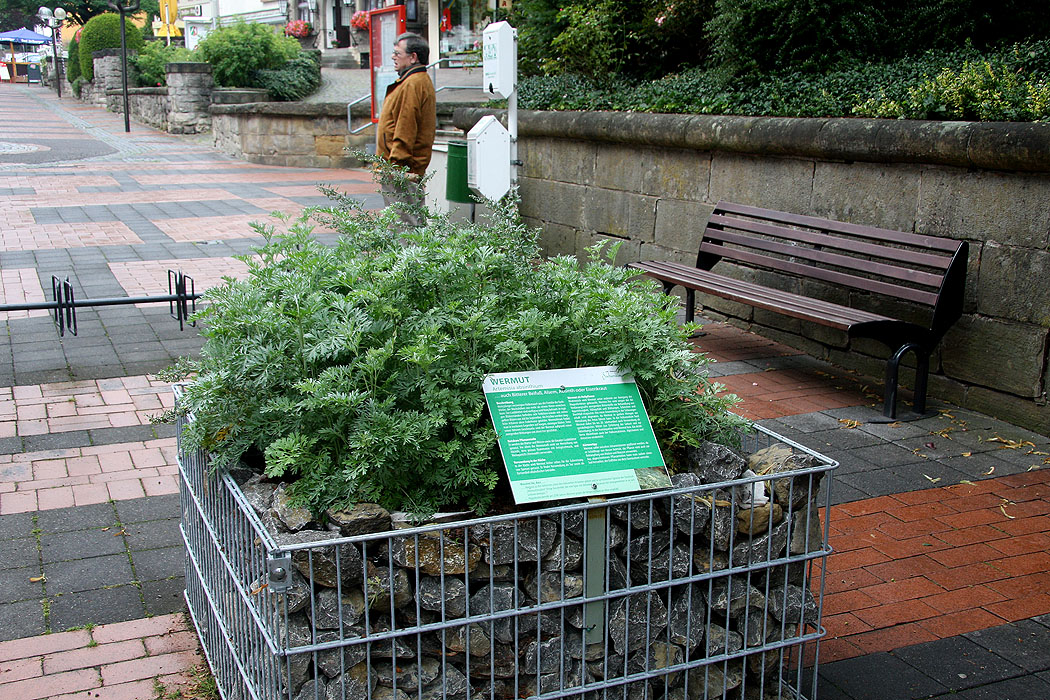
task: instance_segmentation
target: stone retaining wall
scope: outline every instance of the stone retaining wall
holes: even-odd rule
[[[603,238],[621,241],[618,263],[650,258],[695,262],[700,226],[719,199],[876,226],[966,240],[971,247],[964,316],[950,331],[932,360],[930,395],[1048,433],[1050,410],[1046,406],[1050,328],[1050,162],[1050,124],[935,122],[521,111],[519,117],[521,213],[529,223],[541,226],[547,254],[577,254]],[[842,333],[725,301],[708,299],[715,315],[829,361],[881,379],[887,350],[869,341],[850,342]],[[455,125],[467,131],[488,110],[457,109]]]

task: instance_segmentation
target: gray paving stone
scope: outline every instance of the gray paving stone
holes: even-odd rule
[[[6,641],[39,635],[46,632],[43,601],[43,597],[38,600],[29,600],[0,605],[0,620],[4,620],[4,624],[0,625],[0,641]]]
[[[45,594],[44,581],[40,579],[41,571],[39,564],[30,566],[10,568],[6,566],[0,568],[0,604],[30,600],[37,601],[43,599]],[[32,579],[38,579],[35,583]]]
[[[47,579],[47,592],[49,596],[61,595],[131,583],[135,578],[127,555],[122,553],[45,564],[43,569]]]
[[[887,653],[878,653],[822,665],[821,677],[854,700],[915,700],[947,692],[947,688],[903,661]]]
[[[965,637],[979,645],[1007,659],[1027,671],[1034,672],[1050,669],[1050,630],[1038,622],[1031,620],[1023,620],[1012,624],[966,633]]]
[[[162,580],[170,578],[174,574],[181,576],[185,569],[186,553],[184,546],[176,546],[132,552],[132,563],[136,579],[142,582]]]
[[[24,513],[16,513],[0,516],[0,541],[11,539],[34,537],[33,530],[35,527],[33,513],[26,512]]]
[[[116,516],[112,506],[108,503],[101,503],[68,508],[39,511],[37,515],[37,526],[43,535],[90,530],[101,530],[105,528],[112,528],[116,523]]]
[[[92,444],[87,431],[70,431],[38,435],[28,435],[23,438],[25,452],[32,452],[55,449],[61,449],[90,446]]]
[[[124,528],[128,542],[128,547],[132,552],[174,546],[180,546],[183,542],[178,519],[169,519],[125,524]]]
[[[63,595],[49,598],[49,626],[52,631],[60,631],[89,624],[96,625],[128,621],[145,617],[147,612],[142,602],[141,592],[137,586],[128,584],[112,588],[96,589]]]
[[[158,437],[153,425],[141,425],[137,426],[118,427],[94,429],[87,431],[93,445],[104,445],[152,440]]]
[[[154,496],[113,502],[121,522],[125,525],[160,520],[171,520],[180,518],[180,498],[178,494]]]
[[[5,566],[11,566],[17,568],[38,566],[40,561],[37,541],[35,537],[19,538],[0,541],[0,551]]]
[[[903,660],[921,672],[931,677],[950,690],[956,691],[996,682],[1023,675],[1024,670],[1000,656],[963,637],[954,637],[906,647],[892,652],[894,656]]]
[[[185,585],[182,575],[162,580],[143,582],[141,586],[143,599],[149,615],[160,615],[177,613],[187,611],[184,595]]]
[[[40,538],[40,555],[45,567],[50,563],[76,560],[88,556],[96,556],[126,553],[125,541],[115,526],[106,531],[99,529],[74,531],[51,534],[42,534]]]
[[[1050,682],[1037,676],[1023,676],[975,688],[971,688],[944,698],[954,700],[1038,700],[1050,698]]]

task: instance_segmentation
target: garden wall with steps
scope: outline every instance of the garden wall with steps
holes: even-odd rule
[[[931,361],[930,395],[1045,433],[1050,431],[1048,348],[1050,337],[1050,157],[1050,124],[895,121],[868,119],[789,118],[590,112],[520,112],[519,133],[521,212],[526,221],[541,228],[546,253],[578,255],[601,239],[621,242],[617,263],[654,259],[694,263],[703,223],[719,199],[856,223],[970,241],[970,254],[964,314],[948,333]],[[869,341],[850,341],[837,331],[718,299],[706,298],[707,313],[871,377],[882,378],[887,350]],[[465,131],[491,110],[460,109],[454,124]]]

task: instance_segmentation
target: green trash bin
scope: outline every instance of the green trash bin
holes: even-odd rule
[[[467,183],[467,156],[468,151],[466,141],[452,140],[448,142],[447,159],[446,194],[446,199],[453,202],[468,203],[473,202]]]

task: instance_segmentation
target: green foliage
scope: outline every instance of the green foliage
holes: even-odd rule
[[[79,61],[79,43],[75,37],[68,45],[67,54],[67,59],[65,65],[67,80],[71,83],[81,76],[81,69]]]
[[[166,85],[166,64],[176,62],[192,62],[194,53],[183,47],[176,45],[168,45],[162,41],[152,41],[144,44],[136,56],[129,56],[129,62],[135,66],[138,72],[139,85],[152,87]]]
[[[497,442],[485,405],[481,382],[486,373],[613,364],[634,374],[669,464],[674,464],[681,448],[705,438],[731,441],[740,421],[725,413],[736,397],[718,394],[703,368],[708,359],[694,351],[676,320],[677,299],[662,294],[630,270],[604,262],[598,245],[586,267],[570,256],[541,261],[535,234],[517,220],[513,202],[491,203],[494,213],[487,224],[455,224],[433,213],[425,226],[397,236],[397,212],[354,212],[345,197],[334,207],[303,215],[284,235],[259,225],[266,243],[248,258],[249,276],[208,291],[206,310],[199,314],[205,339],[197,377],[187,386],[182,407],[194,417],[184,436],[185,445],[208,449],[217,468],[231,467],[247,452],[265,455],[265,472],[292,481],[292,493],[315,512],[363,501],[422,514],[441,508],[488,507],[501,472]],[[343,235],[328,248],[311,237],[312,220],[335,228]]]
[[[78,49],[78,56],[80,63],[81,74],[85,80],[89,82],[93,81],[93,52],[111,48],[119,48],[121,44],[120,18],[118,14],[112,13],[104,13],[91,18],[81,31],[80,43]],[[129,20],[125,18],[125,37],[126,47],[129,52],[138,50],[144,45],[140,29]]]
[[[83,85],[86,82],[82,76],[79,76],[71,82],[71,88],[74,95],[79,99],[81,96]]]
[[[575,75],[524,78],[519,85],[519,107],[526,109],[639,111],[643,112],[821,117],[860,117],[1003,120],[1030,121],[1050,119],[1047,94],[1050,83],[1050,39],[982,53],[970,48],[949,52],[930,52],[922,56],[883,63],[844,62],[836,69],[817,73],[795,70],[755,76],[751,80],[729,79],[721,71],[693,69],[652,81],[598,81]]]
[[[280,35],[275,27],[270,25],[239,22],[232,25],[219,28],[211,32],[200,42],[195,51],[195,59],[212,64],[215,84],[226,87],[255,87],[256,71],[279,69],[301,50],[297,39]]]
[[[598,0],[592,3],[581,0],[523,0],[514,4],[512,23],[519,29],[519,67],[525,75],[545,74],[549,75],[576,72],[600,77],[610,73],[638,76],[651,76],[701,64],[706,58],[706,42],[699,30],[714,12],[714,0]]]
[[[261,70],[256,73],[255,80],[256,85],[267,90],[271,98],[281,101],[293,101],[300,100],[312,93],[320,86],[321,80],[320,61],[321,51],[311,50],[301,51],[280,68],[273,70]]]

